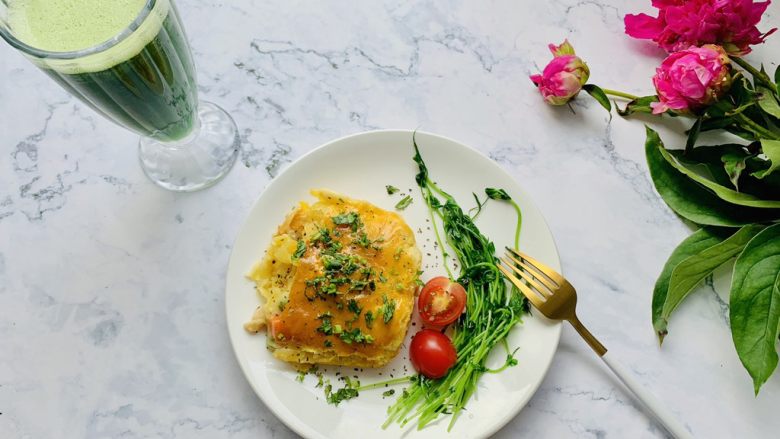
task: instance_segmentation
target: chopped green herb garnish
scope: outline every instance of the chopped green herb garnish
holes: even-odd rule
[[[367,328],[371,329],[373,325],[374,318],[374,314],[370,311],[366,311],[364,315],[365,322]]]
[[[388,195],[392,195],[398,192],[400,190],[396,187],[391,185],[386,185],[386,190]]]
[[[303,370],[300,370],[298,373],[297,377],[296,375],[296,381],[301,382],[303,382],[307,372]]]
[[[384,323],[387,324],[392,320],[395,311],[396,305],[396,301],[388,299],[387,295],[383,295],[383,305],[379,309],[379,313],[382,314]]]
[[[325,385],[324,389],[327,402],[331,404],[337,405],[341,402],[359,396],[358,389],[360,385],[359,381],[353,381],[348,378],[350,377],[345,377],[345,387],[339,389],[335,392],[332,392],[332,388],[331,384]]]
[[[348,212],[350,213],[345,213],[332,217],[332,221],[337,225],[347,225],[351,226],[352,232],[357,231],[362,224],[360,220],[359,215],[355,212]]]
[[[382,393],[383,398],[384,397],[388,397],[391,396],[395,394],[395,389],[390,389]]]
[[[287,299],[283,299],[278,302],[278,308],[280,312],[284,311],[284,309],[288,301]]]
[[[342,341],[347,344],[358,343],[370,344],[374,342],[374,338],[369,334],[365,334],[358,328],[352,328],[354,329],[343,331],[339,336]]]
[[[352,285],[351,283],[350,291],[360,291],[364,290],[367,286],[369,286],[374,282],[372,281],[356,280],[352,280]]]
[[[321,326],[317,328],[317,331],[322,333],[326,335],[330,335],[334,334],[334,328],[331,321],[332,317],[329,311],[325,313],[320,315],[319,314],[318,319],[322,320]]]
[[[362,313],[362,308],[360,307],[355,299],[350,299],[348,302],[348,310],[358,316]]]
[[[332,242],[332,238],[330,235],[330,230],[326,228],[319,228],[317,234],[311,240],[311,244],[320,244],[327,245]]]
[[[324,342],[324,346],[327,347],[331,347],[333,346],[332,342],[328,339],[327,338]]]
[[[293,261],[300,259],[304,254],[306,250],[306,246],[305,241],[301,240],[297,240],[297,247],[295,252],[293,253],[292,258]]]
[[[380,282],[385,283],[386,283],[388,279],[385,277],[383,273],[380,273],[379,278]]]
[[[355,240],[354,243],[364,248],[368,248],[372,243],[372,242],[368,237],[366,233],[362,232],[361,234],[360,232],[358,239]]]
[[[407,207],[412,203],[412,197],[409,195],[407,195],[398,202],[395,206],[395,208],[399,210],[403,210]]]

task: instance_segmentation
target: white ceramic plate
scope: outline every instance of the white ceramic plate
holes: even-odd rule
[[[398,385],[396,396],[382,399],[382,390],[363,391],[359,397],[334,406],[325,403],[322,388],[315,388],[315,378],[308,375],[303,383],[296,381],[297,373],[292,367],[273,358],[265,347],[265,334],[249,335],[242,326],[260,302],[252,284],[243,275],[262,257],[273,233],[290,210],[301,200],[311,200],[309,189],[328,188],[392,211],[401,195],[387,196],[385,185],[391,184],[412,195],[415,201],[401,213],[414,231],[423,255],[423,281],[442,274],[441,258],[433,247],[434,238],[427,221],[428,214],[415,182],[417,167],[413,160],[412,131],[389,130],[357,134],[327,143],[300,158],[269,184],[256,202],[237,236],[227,270],[226,303],[228,330],[236,357],[249,383],[266,405],[289,427],[304,437],[315,438],[393,437],[458,438],[485,437],[495,432],[517,415],[537,389],[548,369],[558,344],[561,326],[535,315],[526,317],[509,335],[510,347],[520,347],[516,355],[519,364],[500,373],[482,375],[477,390],[451,432],[447,433],[448,416],[420,431],[409,425],[402,430],[397,424],[381,430],[388,408],[403,387]],[[475,150],[444,137],[418,132],[417,140],[432,179],[456,198],[464,210],[474,206],[472,192],[482,194],[485,187],[502,187],[522,206],[523,218],[520,248],[559,270],[560,265],[553,238],[541,214],[515,180],[495,163]],[[500,249],[512,243],[516,220],[514,210],[503,202],[490,202],[477,219],[477,225]],[[409,329],[406,343],[395,360],[383,369],[358,372],[348,369],[340,371],[359,378],[363,385],[412,372],[407,355],[408,338],[421,326],[417,323]],[[504,349],[496,348],[488,364],[500,365],[505,357]],[[329,368],[327,374],[332,377],[337,368]],[[335,390],[342,383],[332,379]]]

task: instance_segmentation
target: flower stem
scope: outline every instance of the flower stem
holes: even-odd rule
[[[767,74],[760,71],[743,59],[738,57],[733,57],[732,60],[741,67],[745,70],[749,72],[754,77],[755,81],[761,83],[765,86],[772,90],[776,90],[776,88]]]
[[[750,131],[757,135],[757,137],[766,139],[775,140],[780,140],[780,136],[779,136],[766,128],[760,125],[742,113],[739,113],[734,116],[737,121]]]
[[[639,97],[631,94],[615,90],[608,89],[604,88],[602,88],[602,90],[605,94],[620,97],[627,99],[632,100],[638,99]]]

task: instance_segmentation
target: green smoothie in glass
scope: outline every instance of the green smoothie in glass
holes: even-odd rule
[[[19,40],[33,47],[52,52],[75,52],[116,40],[123,31],[130,32],[116,44],[107,44],[108,48],[76,59],[63,59],[51,58],[32,60],[46,73],[71,93],[111,120],[142,135],[165,141],[172,141],[184,138],[192,131],[197,119],[197,92],[194,67],[184,32],[176,15],[175,7],[167,0],[157,0],[140,23],[136,19],[149,2],[144,0],[7,0],[7,25]]]

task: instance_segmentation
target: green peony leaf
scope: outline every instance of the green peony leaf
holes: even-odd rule
[[[780,66],[778,66],[775,71],[774,77],[774,81],[776,86],[778,95],[780,95]]]
[[[713,237],[729,236],[725,240],[709,247],[696,252],[682,261],[673,269],[670,277],[668,290],[659,321],[656,326],[656,330],[666,332],[666,325],[671,315],[680,303],[711,273],[720,266],[738,255],[752,238],[766,227],[762,225],[752,224],[741,228],[730,236],[727,233],[733,233],[733,229],[725,229],[728,231],[701,229]],[[693,250],[696,246],[689,246],[688,250]],[[707,240],[696,243],[701,244]]]
[[[780,119],[780,104],[777,99],[774,93],[770,89],[763,87],[758,87],[757,90],[759,91],[758,100],[758,104],[762,110],[774,117]]]
[[[616,106],[616,109],[619,115],[623,116],[627,116],[636,113],[652,113],[652,109],[650,104],[654,102],[658,102],[657,96],[654,95],[650,96],[646,96],[638,98],[629,102],[623,110]]]
[[[661,144],[658,149],[663,158],[673,167],[697,183],[712,191],[718,197],[726,202],[742,206],[771,209],[780,209],[780,200],[774,200],[762,199],[750,194],[738,192],[722,185],[699,174],[669,153]]]
[[[732,166],[727,163],[746,159],[751,156],[749,151],[743,145],[733,144],[724,144],[720,145],[699,146],[692,150],[684,153],[678,150],[670,150],[669,153],[679,160],[690,166],[706,167],[707,171],[706,175],[722,185],[738,187],[734,185],[732,177],[736,176],[728,169]]]
[[[688,237],[676,247],[665,264],[661,273],[654,286],[651,312],[653,325],[661,343],[667,332],[667,317],[663,312],[668,295],[672,274],[675,268],[683,261],[689,258],[723,242],[736,229],[702,228]]]
[[[646,159],[655,188],[669,207],[681,216],[697,224],[717,226],[736,227],[769,220],[780,217],[780,211],[744,207],[740,208],[721,199],[672,166],[664,157],[662,153],[663,145],[657,132],[646,126],[647,136],[645,147]]]
[[[729,178],[729,180],[736,190],[739,190],[739,179],[746,166],[746,161],[749,156],[743,156],[741,155],[728,153],[723,155],[721,158],[726,172]]]
[[[747,245],[736,261],[730,295],[730,322],[733,341],[740,359],[753,380],[756,394],[777,366],[778,358],[776,347],[780,325],[780,224],[775,224],[758,233]]]
[[[780,141],[776,140],[761,139],[760,141],[763,152],[770,161],[771,165],[768,169],[753,173],[752,175],[760,179],[762,179],[780,168]]]
[[[585,84],[582,88],[598,102],[609,112],[611,112],[611,104],[608,97],[601,88],[593,84]]]

